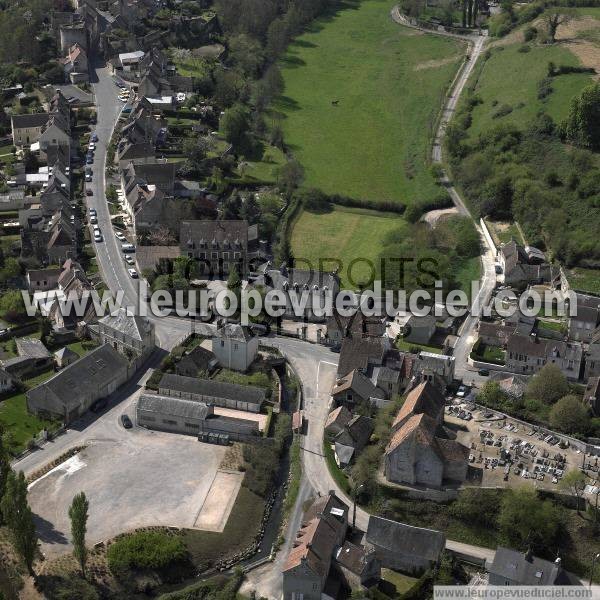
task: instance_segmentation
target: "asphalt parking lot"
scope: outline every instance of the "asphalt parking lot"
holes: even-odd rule
[[[85,491],[90,503],[87,539],[89,545],[106,540],[122,532],[139,527],[153,525],[193,527],[227,448],[199,443],[194,437],[148,431],[144,429],[120,430],[115,428],[115,437],[90,440],[86,449],[60,465],[29,486],[29,502],[34,513],[43,552],[47,555],[62,553],[70,548],[70,524],[67,512],[73,497],[81,491]]]

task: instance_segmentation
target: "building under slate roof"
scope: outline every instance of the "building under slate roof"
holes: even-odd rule
[[[99,323],[115,331],[122,333],[130,338],[142,341],[146,339],[149,330],[152,326],[151,322],[145,317],[129,314],[125,308],[120,308],[111,314],[106,316],[99,320]]]
[[[34,358],[49,358],[51,354],[40,339],[25,337],[23,338],[16,338],[16,346],[19,357]]]
[[[445,547],[445,537],[443,533],[438,531],[417,527],[375,516],[370,516],[366,537],[367,542],[377,548],[385,549],[389,552],[407,554],[435,562],[439,559],[441,553]]]
[[[243,326],[238,323],[227,323],[216,330],[215,337],[221,339],[228,339],[236,341],[248,341],[253,338],[253,334],[248,327]]]
[[[247,403],[261,405],[265,399],[265,389],[254,386],[247,386],[193,377],[188,377],[167,373],[162,378],[159,384],[159,389],[162,394],[165,391],[172,391],[204,396],[214,398],[229,398],[242,401]]]
[[[213,409],[205,403],[184,399],[152,394],[143,394],[138,398],[137,410],[149,413],[153,413],[175,417],[204,420],[209,416],[213,414]]]
[[[524,553],[504,547],[498,547],[495,553],[493,564],[489,567],[491,585],[495,578],[500,578],[518,585],[568,585],[572,583],[569,574],[562,569],[560,562],[552,562],[534,556],[530,553]]]

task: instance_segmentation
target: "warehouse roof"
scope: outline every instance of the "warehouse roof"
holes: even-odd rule
[[[156,413],[169,416],[205,420],[212,412],[212,408],[201,402],[153,394],[143,394],[138,398],[137,410],[142,411]]]
[[[166,373],[162,378],[159,384],[159,389],[164,389],[219,398],[227,398],[260,405],[265,399],[265,389],[253,386],[246,386],[199,378],[189,377]]]

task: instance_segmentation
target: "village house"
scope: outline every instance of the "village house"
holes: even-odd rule
[[[557,283],[560,278],[559,270],[546,262],[545,254],[536,248],[528,246],[524,247],[519,244],[513,239],[499,248],[498,262],[502,268],[504,284],[524,290],[528,285]]]
[[[38,141],[43,127],[47,124],[50,116],[46,113],[32,113],[34,114],[11,115],[11,119],[13,144],[18,147],[28,147],[33,143]]]
[[[331,392],[332,397],[336,406],[344,405],[351,411],[362,405],[366,406],[367,404],[381,405],[386,398],[386,395],[384,391],[374,385],[370,379],[360,371],[356,369],[341,378],[337,379]]]
[[[131,361],[135,359],[138,365],[156,348],[154,326],[148,318],[128,313],[126,308],[122,307],[111,314],[99,319],[97,323],[89,327],[93,337],[97,339],[103,344],[109,344],[116,350],[127,357]]]
[[[328,495],[317,498],[305,513],[301,525],[283,568],[283,600],[320,600],[325,589],[336,550],[343,545],[348,527],[348,507],[331,491]]]
[[[337,465],[343,468],[349,465],[352,461],[362,450],[367,444],[374,429],[373,420],[365,416],[359,415],[355,415],[343,427],[334,438],[334,448]]]
[[[440,488],[444,481],[465,481],[467,473],[468,465],[467,460],[469,449],[456,441],[437,436],[442,432],[444,404],[444,397],[438,388],[427,380],[411,390],[392,424],[392,435],[385,452],[384,461],[384,472],[387,479],[395,483]]]
[[[372,549],[382,568],[418,575],[438,565],[445,547],[446,539],[442,532],[413,526],[376,516],[370,515],[365,539],[365,545],[367,549]]]
[[[159,394],[173,397],[202,402],[216,406],[255,413],[259,413],[266,398],[265,389],[254,386],[246,386],[201,378],[186,377],[167,373],[162,378],[159,384]]]
[[[218,366],[218,362],[215,356],[211,351],[206,349],[201,346],[195,346],[193,349],[187,352],[182,357],[175,365],[175,371],[177,375],[188,377],[198,377],[202,375],[210,375]]]
[[[257,336],[253,335],[249,328],[236,323],[225,323],[218,327],[212,340],[212,351],[220,366],[229,369],[243,372],[247,371],[258,355],[259,340]]]
[[[38,374],[51,368],[53,364],[53,357],[41,340],[35,338],[25,337],[15,339],[16,345],[17,357],[0,360],[0,367],[15,378],[20,379]]]
[[[345,541],[343,545],[334,553],[334,569],[340,576],[348,589],[355,590],[359,590],[376,586],[381,578],[381,567],[374,550],[369,550],[364,547],[354,544],[349,541]]]
[[[360,310],[351,316],[342,316],[336,312],[326,320],[326,325],[327,335],[326,339],[327,343],[335,347],[340,345],[345,337],[381,337],[385,334],[386,326],[384,319],[373,317],[367,317]]]
[[[126,169],[129,164],[134,164],[132,165],[155,163],[156,161],[155,145],[148,141],[142,141],[137,143],[133,143],[124,138],[119,142],[115,155],[115,161],[121,170]]]
[[[48,416],[62,420],[65,424],[69,424],[84,414],[96,400],[108,396],[118,389],[131,375],[128,360],[108,344],[104,344],[72,363],[45,382],[25,393],[28,411],[41,417]]]
[[[81,83],[89,81],[88,58],[84,49],[77,43],[70,47],[65,57],[60,60],[64,70],[67,81],[74,84]]]
[[[413,375],[420,380],[428,380],[432,382],[439,379],[447,385],[451,384],[454,379],[455,371],[455,358],[451,356],[422,351],[417,356],[413,363]]]
[[[552,340],[545,340],[538,337],[514,335],[508,340],[506,356],[506,366],[512,373],[532,375],[539,371],[544,365],[549,363],[556,364],[569,380],[579,380],[583,354],[583,349],[581,344],[577,342],[567,342]]]
[[[265,286],[269,289],[278,290],[282,294],[285,301],[285,311],[283,317],[295,320],[301,320],[305,319],[312,322],[324,322],[326,317],[325,308],[328,297],[334,299],[339,291],[339,278],[337,274],[318,271],[289,268],[283,264],[279,269],[272,269],[268,262],[264,269],[263,277]],[[304,297],[307,301],[303,307]]]
[[[399,329],[404,341],[419,344],[428,344],[431,340],[436,331],[437,322],[435,316],[431,314],[420,316],[409,313],[398,313],[395,318],[395,322]]]
[[[58,283],[58,279],[62,271],[62,268],[55,267],[57,268],[37,269],[31,269],[26,271],[26,278],[28,286],[28,290],[31,292],[46,291],[56,288]]]
[[[595,332],[589,345],[584,351],[584,380],[588,380],[592,377],[596,377],[600,376],[600,330]]]
[[[118,56],[118,64],[125,74],[134,73],[138,72],[140,63],[143,58],[145,54],[143,50],[138,50],[132,52],[120,53]]]
[[[535,557],[530,549],[524,553],[504,547],[497,547],[493,561],[489,568],[489,584],[495,586],[527,585],[532,586],[563,585],[572,585],[577,583],[562,567],[561,559],[559,557],[553,562]]]
[[[576,294],[576,314],[569,314],[573,311],[569,311],[568,328],[568,335],[570,340],[586,343],[590,343],[600,323],[600,297],[581,294]]]
[[[212,221],[208,220],[181,221],[180,234],[179,238],[181,254],[197,260],[202,274],[214,276],[226,277],[235,266],[238,270],[238,274],[243,277],[247,271],[249,250],[250,245],[256,242],[258,235],[256,226],[249,226],[247,222],[243,220]]]
[[[79,355],[67,346],[65,346],[54,353],[54,358],[57,368],[63,368],[71,364],[79,359]]]
[[[352,418],[352,413],[345,406],[341,405],[331,411],[328,416],[324,429],[326,434],[333,437],[342,431]]]

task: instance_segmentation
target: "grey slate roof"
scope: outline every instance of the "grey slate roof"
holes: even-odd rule
[[[99,320],[99,323],[116,331],[118,331],[131,338],[141,341],[143,341],[152,325],[148,319],[144,317],[136,315],[128,315],[126,308],[121,308],[113,313]]]
[[[75,407],[79,406],[80,400],[78,396],[86,394],[92,394],[116,373],[128,368],[128,360],[108,344],[104,344],[74,362],[45,382],[28,392],[28,397],[35,398],[38,394],[44,397],[48,395],[54,397],[57,401],[70,410]]]
[[[69,348],[65,346],[65,347],[60,349],[54,354],[56,358],[60,360],[64,360],[66,358],[71,358],[78,359],[79,355],[75,352]]]
[[[533,556],[529,556],[515,550],[503,547],[498,547],[492,564],[489,569],[490,573],[515,581],[522,585],[557,585],[562,584],[567,585],[571,582],[568,575],[558,564]]]
[[[168,416],[204,420],[213,412],[205,403],[189,400],[158,395],[148,394],[143,394],[138,398],[137,409],[139,411],[151,412]]]
[[[50,117],[49,113],[37,113],[17,115],[12,115],[11,119],[13,128],[22,128],[41,127],[47,123]]]
[[[249,328],[236,323],[228,323],[223,326],[218,328],[215,335],[216,338],[228,339],[245,342],[250,340],[253,336]]]
[[[159,384],[159,389],[166,389],[221,398],[229,398],[260,405],[265,399],[265,390],[255,386],[246,386],[205,379],[176,375],[168,373],[164,375]]]
[[[379,547],[387,551],[413,555],[431,561],[437,561],[445,546],[445,535],[439,531],[416,527],[375,516],[370,516],[366,537],[366,541],[374,546]]]
[[[51,354],[39,339],[25,337],[23,338],[16,338],[16,343],[17,351],[20,357],[33,358],[49,358]]]

